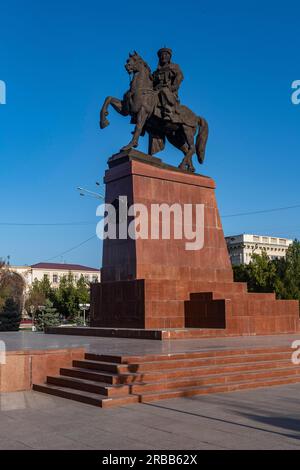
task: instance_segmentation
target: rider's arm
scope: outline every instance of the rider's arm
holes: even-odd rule
[[[177,64],[173,64],[174,67],[175,77],[172,84],[172,91],[173,91],[177,92],[184,78],[183,74],[180,68]]]

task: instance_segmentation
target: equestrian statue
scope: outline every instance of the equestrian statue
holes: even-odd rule
[[[124,95],[122,100],[110,96],[106,98],[100,112],[100,128],[102,129],[109,125],[108,117],[108,108],[110,104],[118,113],[124,116],[131,115],[131,123],[135,125],[131,141],[120,150],[123,151],[138,147],[139,138],[147,132],[149,136],[149,143],[148,154],[153,155],[164,149],[166,137],[170,143],[183,152],[184,157],[178,168],[192,172],[196,171],[191,160],[195,152],[201,165],[204,161],[206,145],[208,137],[208,125],[205,119],[196,115],[188,107],[181,105],[178,96],[178,91],[184,76],[179,66],[171,62],[172,54],[171,49],[164,47],[158,51],[159,64],[156,71],[152,72],[148,65],[137,52],[130,54],[125,66],[126,70],[131,77],[130,88]]]

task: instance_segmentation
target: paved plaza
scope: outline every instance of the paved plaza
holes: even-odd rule
[[[143,449],[164,450],[189,449],[300,449],[300,383],[239,392],[180,398],[171,400],[164,400],[147,404],[130,405],[109,409],[104,409],[32,391],[7,393],[0,394],[0,449],[122,449],[126,450]],[[74,346],[83,346],[89,351],[110,354],[143,354],[224,349],[285,346],[290,347],[293,341],[299,339],[299,335],[292,335],[165,341],[47,335],[27,332],[1,333],[0,339],[4,341],[8,351],[39,349],[55,349]]]
[[[111,409],[103,409],[34,392],[20,392],[0,395],[1,402],[0,421],[0,449],[99,449],[121,449],[125,450],[142,449],[163,449],[167,450],[186,449],[300,449],[300,384],[232,393],[161,401],[156,403],[135,405]]]

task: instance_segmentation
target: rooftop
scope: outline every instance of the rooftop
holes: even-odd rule
[[[258,238],[256,237],[263,239],[267,238],[272,239],[276,239],[285,240],[290,243],[293,243],[293,240],[285,237],[276,236],[270,235],[253,234],[245,233],[241,233],[243,234],[230,235],[226,235],[225,238],[228,242],[228,240],[233,240],[237,238],[246,239],[253,237]]]
[[[86,271],[95,272],[99,273],[100,270],[96,268],[89,267],[81,265],[74,264],[54,263],[50,263],[42,262],[30,266],[31,268],[36,269],[56,270],[71,271]]]

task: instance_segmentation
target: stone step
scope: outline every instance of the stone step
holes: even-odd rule
[[[286,352],[276,352],[246,355],[246,354],[239,356],[226,356],[202,358],[186,359],[180,359],[169,361],[169,360],[144,362],[139,364],[127,364],[128,372],[140,373],[148,371],[156,371],[164,369],[173,369],[188,368],[206,365],[237,364],[251,362],[257,362],[274,360],[289,359],[291,358],[291,350]],[[98,363],[100,368],[102,363]]]
[[[84,403],[105,408],[130,404],[139,402],[139,396],[130,395],[123,397],[119,397],[109,398],[105,396],[98,394],[87,392],[83,392],[78,390],[66,388],[48,384],[44,385],[38,384],[33,384],[33,390],[44,393],[60,397],[65,398]]]
[[[300,368],[292,364],[291,357],[293,349],[286,347],[273,347],[222,349],[180,352],[171,354],[152,354],[147,356],[121,355],[107,355],[92,353],[87,353],[84,360],[73,360],[73,368],[60,368],[60,376],[48,376],[46,384],[33,386],[34,390],[103,407],[115,406],[142,401],[150,401],[183,396],[239,390],[261,386],[300,382]]]
[[[250,296],[246,296],[241,298],[234,297],[230,300],[231,308],[231,312],[228,312],[230,316],[249,316],[254,318],[265,317],[265,320],[270,320],[270,317],[279,317],[284,318],[290,315],[296,319],[299,319],[299,306],[297,301],[293,300],[260,300],[254,299]]]
[[[247,283],[239,282],[202,282],[199,284],[191,285],[189,291],[194,293],[203,292],[217,292],[224,293],[226,297],[226,295],[232,293],[247,293]]]
[[[167,399],[200,395],[238,391],[263,387],[277,386],[300,382],[300,376],[292,376],[288,377],[257,380],[252,382],[250,381],[245,381],[237,383],[230,383],[219,385],[210,385],[184,388],[180,390],[173,390],[154,392],[139,394],[138,395],[140,402],[144,403]]]
[[[124,363],[123,356],[115,355],[106,355],[94,353],[85,353],[85,359],[88,360],[104,362],[115,363],[120,364]]]
[[[129,372],[128,365],[126,364],[121,364],[106,362],[87,360],[74,360],[73,362],[73,366],[76,367],[85,369],[89,369],[102,371],[106,371],[114,373],[124,373]]]
[[[220,291],[214,291],[212,292],[199,292],[190,294],[190,301],[207,301],[219,299],[237,299],[255,301],[253,300],[264,301],[275,301],[275,293],[261,293],[239,292],[234,292],[228,293]]]
[[[161,391],[173,389],[180,389],[188,387],[211,385],[221,385],[229,383],[233,383],[247,381],[254,382],[258,380],[266,380],[276,378],[283,378],[293,376],[300,376],[300,368],[294,365],[293,367],[279,369],[273,369],[257,371],[244,371],[221,374],[204,375],[199,377],[195,376],[187,377],[183,378],[169,379],[159,382],[136,384],[131,385],[130,388],[132,394],[141,394],[153,391]]]
[[[286,347],[277,347],[246,348],[240,349],[239,348],[233,349],[223,349],[195,351],[190,351],[181,353],[157,354],[134,356],[107,356],[108,357],[107,361],[113,363],[125,364],[134,363],[150,362],[166,360],[190,359],[199,358],[204,358],[232,356],[249,355],[253,354],[255,355],[263,353],[272,353],[287,352],[291,350]],[[104,356],[96,353],[85,353],[85,359],[95,361],[105,362],[103,358]]]
[[[269,293],[261,293],[247,292],[246,295],[247,298],[251,300],[267,300],[265,301],[272,300],[276,300],[276,297],[275,292]]]
[[[175,368],[178,369],[225,364],[237,364],[251,362],[262,362],[273,360],[290,359],[291,355],[291,351],[275,352],[264,352],[256,354],[231,355],[218,356],[208,357],[203,357],[188,359],[160,360],[138,363],[120,364],[86,360],[77,360],[73,361],[73,366],[77,368],[84,369],[95,370],[101,372],[108,372],[116,374],[120,374],[133,373],[137,374],[148,371],[156,371]]]
[[[136,374],[136,378],[131,382],[135,383],[141,381],[149,383],[162,381],[168,379],[194,377],[200,377],[208,375],[214,375],[237,372],[258,371],[262,370],[265,371],[275,369],[289,368],[296,367],[291,363],[290,359],[286,359],[278,361],[265,361],[257,363],[246,363],[223,365],[219,365],[196,367],[185,369],[165,369],[161,371],[151,371],[139,374]]]
[[[157,382],[166,379],[190,377],[198,377],[206,375],[218,374],[234,372],[265,370],[287,367],[293,367],[290,357],[276,361],[272,360],[268,361],[233,363],[218,365],[203,365],[199,367],[181,368],[156,370],[140,373],[118,374],[78,368],[62,368],[60,371],[61,375],[76,378],[97,382],[101,382],[109,385],[124,384],[129,384],[140,382]]]
[[[129,386],[121,384],[111,385],[104,383],[94,381],[85,379],[69,377],[60,375],[62,376],[47,376],[47,384],[56,385],[60,387],[76,389],[77,390],[100,394],[109,397],[125,396],[129,394]]]
[[[73,368],[60,368],[60,374],[66,376],[85,379],[112,385],[119,384],[125,384],[134,382],[138,380],[140,376],[139,374],[118,374],[85,369],[73,367]]]
[[[72,335],[99,337],[124,338],[128,338],[154,340],[160,341],[190,339],[211,338],[235,336],[240,336],[241,332],[236,330],[230,331],[224,329],[206,328],[186,328],[188,327],[177,328],[163,327],[150,329],[116,328],[97,327],[96,325],[93,327],[55,327],[47,328],[47,334]]]

